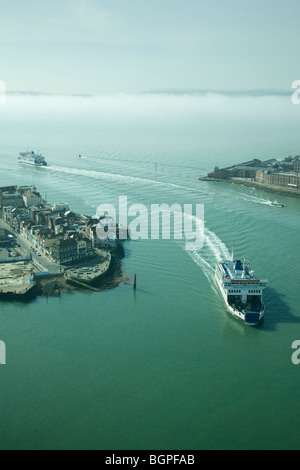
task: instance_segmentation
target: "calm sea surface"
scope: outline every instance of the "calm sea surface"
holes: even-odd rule
[[[299,127],[300,109],[284,97],[253,97],[145,95],[108,95],[100,97],[9,96],[6,105],[0,106],[0,185],[34,183],[48,202],[68,202],[73,210],[92,216],[102,202],[117,205],[119,196],[128,196],[128,204],[205,204],[205,243],[202,250],[187,252],[184,242],[173,240],[143,240],[126,242],[125,274],[131,278],[137,273],[139,289],[134,297],[131,283],[100,293],[75,293],[52,299],[39,298],[29,304],[1,302],[0,307],[0,340],[5,341],[7,349],[7,366],[0,366],[0,449],[100,449],[111,450],[134,449],[247,449],[300,448],[299,424],[300,414],[300,366],[292,365],[292,341],[300,340],[299,257],[300,200],[280,197],[286,208],[282,210],[270,206],[273,195],[236,185],[200,182],[196,179],[217,165],[223,166],[255,158],[279,158],[300,153]],[[214,282],[215,262],[230,255],[233,244],[237,257],[249,259],[258,276],[269,278],[270,285],[265,294],[266,318],[258,328],[248,327],[233,318],[226,310]],[[30,168],[17,164],[18,152],[28,149],[41,150],[48,160],[49,168]],[[80,152],[82,159],[74,158]]]

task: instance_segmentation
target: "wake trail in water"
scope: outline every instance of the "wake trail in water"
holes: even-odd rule
[[[40,167],[46,170],[56,172],[63,173],[76,176],[85,177],[96,179],[103,179],[107,181],[131,183],[150,184],[162,187],[163,188],[174,188],[183,190],[188,191],[193,191],[195,189],[173,183],[159,181],[157,180],[126,175],[122,175],[117,173],[103,172],[92,170],[88,170],[76,168],[72,168],[55,166],[48,166],[46,167]]]
[[[248,202],[252,202],[258,204],[267,205],[271,205],[271,201],[267,199],[257,197],[249,195],[241,195],[240,198]]]
[[[231,255],[227,247],[217,235],[212,231],[205,227],[204,230],[204,247],[200,250],[188,251],[186,250],[188,254],[191,258],[200,268],[207,279],[211,287],[216,294],[218,293],[214,277],[215,277],[215,269],[216,265],[220,260],[225,259],[230,259]]]
[[[186,217],[191,217],[198,230],[203,230],[204,245],[201,250],[197,250],[187,251],[188,254],[195,263],[199,266],[209,282],[213,290],[217,293],[217,289],[214,280],[215,265],[222,259],[226,259],[230,258],[230,253],[227,247],[217,235],[212,231],[205,227],[203,229],[203,222],[195,216],[185,214]],[[123,175],[115,173],[103,172],[92,170],[55,166],[43,167],[44,170],[62,173],[82,177],[86,177],[96,179],[103,179],[107,181],[119,182],[136,183],[156,185],[165,188],[173,188],[194,191],[194,189],[172,183],[168,183],[150,179],[133,176]],[[186,250],[185,245],[179,245]]]
[[[253,203],[258,204],[267,205],[271,205],[272,201],[269,200],[262,197],[257,196],[253,196],[249,194],[244,194],[239,192],[233,191],[228,192],[228,190],[225,194],[225,192],[221,193],[225,196],[232,198],[230,199],[240,200],[244,200],[244,201]]]

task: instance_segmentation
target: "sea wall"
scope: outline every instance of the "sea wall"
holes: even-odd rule
[[[0,301],[13,301],[28,302],[36,298],[39,294],[39,288],[37,283],[32,285],[32,287],[28,289],[25,293],[19,293],[16,291],[4,292],[0,291]]]
[[[296,189],[288,188],[284,188],[281,186],[268,185],[264,183],[262,183],[246,178],[224,178],[202,177],[197,178],[202,181],[207,181],[222,182],[238,184],[253,188],[259,189],[273,194],[292,197],[296,198],[300,198],[300,191]]]

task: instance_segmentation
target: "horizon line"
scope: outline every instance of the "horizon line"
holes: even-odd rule
[[[10,91],[6,90],[6,95],[20,95],[43,96],[62,96],[85,97],[94,97],[104,95],[117,95],[119,94],[126,95],[161,94],[178,95],[205,95],[210,94],[230,96],[250,96],[254,97],[271,96],[290,96],[292,91],[293,90],[273,89],[266,89],[262,88],[252,89],[233,89],[229,90],[219,89],[197,89],[189,88],[185,89],[177,88],[171,89],[165,88],[167,89],[155,89],[135,92],[115,91],[110,92],[106,91],[94,93],[71,93],[57,92],[35,91],[26,90]]]

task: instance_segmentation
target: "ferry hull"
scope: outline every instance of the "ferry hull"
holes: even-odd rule
[[[19,163],[22,164],[28,165],[31,166],[40,167],[47,166],[47,164],[45,163],[37,163],[26,161],[19,160]]]
[[[228,302],[226,293],[224,292],[217,276],[218,275],[215,275],[215,279],[221,295],[224,301],[228,311],[236,318],[242,321],[247,325],[250,326],[256,326],[260,323],[263,318],[265,313],[265,312],[264,308],[261,312],[248,312],[244,314],[244,313],[233,308]]]

